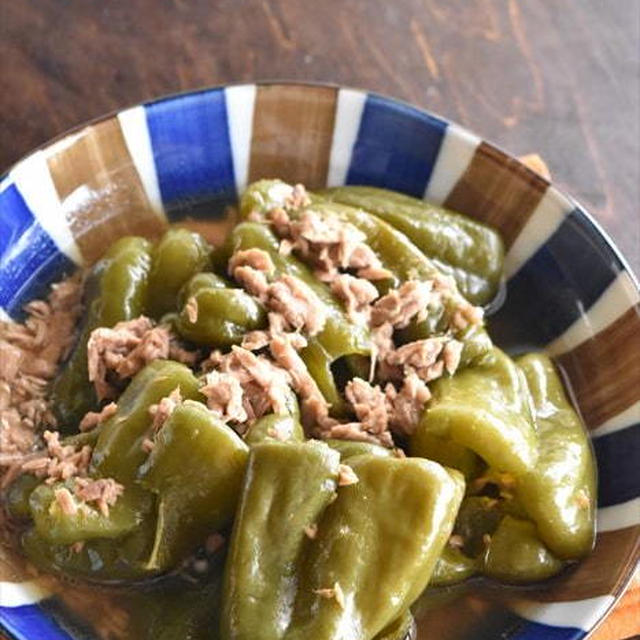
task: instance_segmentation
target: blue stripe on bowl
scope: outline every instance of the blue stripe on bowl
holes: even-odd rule
[[[510,640],[580,640],[588,634],[584,630],[571,627],[560,627],[547,625],[523,619],[522,625],[514,635],[502,636],[500,637],[506,637]]]
[[[492,335],[506,349],[523,346],[541,348],[559,336],[576,320],[593,305],[624,267],[617,256],[603,238],[596,235],[583,212],[577,207],[566,218],[549,238],[507,283],[507,304],[491,320]]]
[[[369,94],[364,107],[356,140],[353,148],[346,180],[347,184],[371,185],[393,189],[422,198],[437,158],[447,125],[445,121],[401,103],[394,102],[377,95]]]
[[[17,607],[0,607],[0,625],[17,640],[73,640],[71,636],[57,624],[55,620],[47,615],[45,611],[38,605],[25,605]]]
[[[598,506],[605,507],[622,503],[640,497],[640,422],[630,427],[598,437],[592,440],[597,462],[599,479],[598,486]]]
[[[54,242],[37,221],[14,184],[10,184],[0,194],[0,307],[4,308],[9,314],[17,318],[21,317],[22,306],[29,300],[43,296],[51,282],[74,269],[74,263],[59,250]]]
[[[216,203],[226,203],[235,200],[235,186],[233,162],[224,89],[215,89],[198,93],[165,99],[145,106],[147,120],[160,191],[164,206],[170,219],[178,219],[188,215],[195,216],[210,215]]]

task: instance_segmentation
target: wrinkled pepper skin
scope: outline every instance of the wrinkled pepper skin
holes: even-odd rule
[[[537,437],[531,413],[531,401],[524,376],[512,360],[496,347],[491,358],[484,359],[480,365],[460,371],[453,377],[440,379],[432,385],[433,397],[422,417],[418,428],[411,438],[411,450],[422,450],[421,436],[429,434],[450,440],[457,444],[470,449],[482,458],[490,466],[498,470],[520,475],[533,470],[537,461],[538,449]]]
[[[517,519],[507,515],[502,521],[493,535],[483,560],[483,574],[505,582],[517,583],[532,582],[546,579],[560,572],[563,567],[563,563],[555,557],[538,538],[535,524],[529,521]]]
[[[241,289],[224,286],[224,281],[220,277],[210,273],[200,273],[193,277],[185,286],[180,296],[183,301],[183,306],[174,324],[176,330],[181,337],[197,345],[218,348],[228,347],[234,344],[239,344],[246,332],[266,327],[266,313],[259,303]],[[192,322],[186,306],[191,300],[195,301],[197,308],[197,318]]]
[[[314,441],[305,443],[277,443],[265,442],[254,446],[251,450],[238,510],[236,514],[225,571],[221,625],[221,640],[275,640],[282,638],[290,619],[298,576],[296,566],[308,542],[304,527],[316,524],[327,505],[335,498],[339,461],[339,454],[322,443]]]
[[[498,233],[489,227],[445,208],[402,194],[383,189],[364,186],[341,186],[322,191],[320,195],[325,198],[364,210],[382,219],[406,235],[424,254],[430,258],[441,272],[454,277],[462,294],[474,305],[487,305],[495,298],[501,283],[504,255],[504,246]]]
[[[158,526],[153,550],[148,565],[150,569],[165,570],[176,565],[206,539],[207,535],[229,525],[235,511],[248,455],[248,447],[232,429],[220,421],[202,403],[187,400],[174,410],[156,436],[155,446],[137,475],[142,486],[158,494]]]
[[[244,441],[249,447],[266,441],[268,442],[279,441],[303,442],[305,438],[303,427],[299,421],[299,411],[292,415],[270,414],[261,418],[250,425],[247,431],[244,435]]]
[[[324,330],[309,340],[309,345],[301,351],[301,355],[324,396],[337,414],[342,413],[343,401],[336,387],[330,366],[332,362],[343,356],[354,354],[371,354],[371,342],[368,329],[361,325],[355,325],[348,319],[342,306],[334,297],[326,285],[319,281],[304,264],[292,256],[283,256],[278,252],[279,241],[265,224],[247,222],[236,225],[230,236],[228,250],[230,255],[237,250],[258,248],[268,252],[274,264],[276,276],[287,274],[299,278],[311,287],[318,296],[328,314]]]
[[[429,586],[437,587],[442,586],[449,586],[460,583],[476,574],[481,563],[465,555],[459,550],[447,545],[438,559],[430,581]]]
[[[152,260],[149,278],[149,314],[158,320],[165,314],[177,309],[178,294],[185,283],[194,275],[206,269],[209,265],[211,248],[201,235],[185,229],[175,228],[168,230],[151,250]]]
[[[72,352],[52,386],[51,393],[51,404],[58,418],[59,430],[63,433],[76,432],[78,423],[86,413],[98,406],[94,389],[88,378],[87,343],[91,332],[98,327],[111,327],[121,321],[131,320],[146,312],[149,273],[151,266],[151,244],[142,237],[125,237],[115,242],[100,261],[94,267],[87,284],[85,319],[79,333],[79,337]]]
[[[594,542],[596,482],[594,461],[588,437],[580,420],[567,399],[560,379],[550,359],[543,354],[529,354],[520,358],[516,362],[525,375],[533,401],[535,417],[538,429],[539,453],[537,464],[531,472],[519,478],[516,487],[516,495],[531,519],[535,521],[541,539],[556,556],[563,559],[583,557],[591,551]]]
[[[134,482],[139,466],[148,458],[141,446],[143,439],[147,436],[152,423],[149,407],[170,394],[178,386],[184,399],[197,399],[201,397],[198,391],[199,383],[189,368],[176,362],[165,360],[155,360],[138,373],[119,398],[117,412],[104,423],[93,452],[91,467],[93,472],[106,477],[112,477],[126,486]]]
[[[464,492],[464,481],[458,471],[450,471],[433,462],[417,458],[385,458],[366,455],[349,459],[349,464],[359,479],[357,483],[339,488],[337,499],[327,507],[319,523],[316,537],[309,542],[298,577],[298,589],[292,621],[285,636],[286,640],[300,640],[308,638],[330,638],[334,640],[371,640],[408,608],[426,587],[436,563],[452,530],[456,513]],[[344,608],[333,598],[324,597],[321,590],[334,587],[335,583],[339,584],[344,596]]]
[[[93,505],[81,503],[74,499],[77,511],[73,514],[65,513],[54,499],[54,490],[67,488],[73,497],[73,480],[66,483],[56,483],[52,485],[42,484],[31,493],[29,500],[30,513],[37,532],[42,540],[52,545],[62,545],[99,538],[119,538],[133,531],[149,513],[153,501],[145,493],[134,487],[126,489],[109,511],[109,515],[104,515]]]

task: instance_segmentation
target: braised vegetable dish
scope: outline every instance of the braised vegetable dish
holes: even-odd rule
[[[404,195],[370,187],[345,186],[314,193],[275,179],[250,184],[240,200],[235,227],[214,248],[197,232],[174,226],[153,242],[141,237],[121,237],[92,268],[55,285],[47,301],[29,303],[25,325],[5,323],[0,327],[4,485],[3,502],[18,549],[41,573],[107,590],[130,585],[141,622],[124,627],[124,638],[241,640],[401,640],[412,630],[411,606],[422,593],[473,579],[516,585],[549,579],[590,552],[594,538],[595,470],[588,438],[551,360],[541,352],[509,357],[490,338],[490,313],[501,297],[503,245],[496,231],[456,213]]]

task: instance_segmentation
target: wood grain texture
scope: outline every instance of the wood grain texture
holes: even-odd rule
[[[517,155],[537,151],[548,163],[555,181],[584,203],[612,235],[637,273],[640,269],[640,5],[637,0],[537,0],[533,2],[506,0],[325,0],[316,3],[303,0],[145,0],[87,2],[83,0],[40,0],[28,3],[0,0],[0,111],[0,171],[28,151],[81,122],[158,95],[225,82],[267,79],[317,80],[356,86],[393,95],[445,115]],[[598,640],[617,640],[638,633],[639,614],[636,590],[619,607],[621,620],[635,620],[637,625],[617,626],[615,613],[594,637]],[[626,614],[627,604],[636,615]]]

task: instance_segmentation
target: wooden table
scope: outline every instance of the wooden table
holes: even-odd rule
[[[380,91],[422,105],[460,123],[518,155],[536,151],[547,161],[554,179],[588,207],[620,246],[637,274],[640,270],[640,2],[636,0],[315,0],[101,0],[39,0],[35,2],[0,1],[0,114],[0,168],[6,168],[31,148],[81,122],[150,97],[200,86],[258,79],[291,79],[328,81]],[[638,590],[631,592],[594,638],[615,640],[640,632]]]

